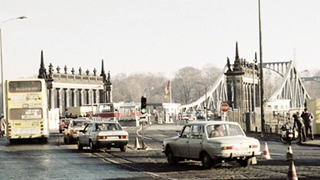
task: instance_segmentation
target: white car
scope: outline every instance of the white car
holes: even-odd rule
[[[125,152],[127,147],[128,141],[128,132],[122,129],[122,128],[118,122],[114,121],[105,121],[103,122],[92,122],[87,125],[84,129],[80,131],[78,139],[78,149],[81,150],[86,146],[90,147],[90,151],[93,152],[97,149],[100,148],[105,148],[109,149],[112,147],[120,148],[121,152]]]
[[[238,123],[223,121],[204,121],[200,122],[195,122],[185,125],[182,130],[180,135],[170,138],[166,138],[163,143],[163,151],[166,155],[169,164],[173,165],[178,163],[178,161],[189,160],[201,160],[204,168],[207,169],[212,167],[221,166],[222,163],[228,161],[237,161],[241,166],[246,167],[251,164],[256,164],[256,156],[261,155],[260,146],[260,141],[254,138],[247,137],[241,128]]]
[[[64,135],[64,142],[68,144],[69,144],[77,140],[78,138],[79,131],[84,129],[83,128],[92,120],[82,119],[84,118],[77,118],[79,119],[74,119],[70,120],[67,126],[65,126],[65,130],[63,131]]]

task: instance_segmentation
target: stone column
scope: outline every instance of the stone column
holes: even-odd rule
[[[92,99],[91,95],[92,96],[90,92],[89,93],[89,89],[85,89],[86,99],[86,103],[84,103],[88,105],[92,103],[91,99]]]
[[[72,99],[71,97],[72,101],[72,107],[77,107],[77,103],[75,102],[77,102],[76,93],[76,89],[71,89],[72,93]]]
[[[79,106],[82,106],[83,104],[83,93],[82,89],[78,89],[79,95]]]
[[[54,98],[53,93],[53,88],[49,88],[48,91],[48,95],[49,93],[48,98],[48,105],[49,107],[48,108],[49,110],[53,108],[54,107],[53,104],[53,96]]]
[[[93,97],[92,95],[93,100],[93,104],[97,104],[98,100],[97,92],[96,89],[92,89],[92,93]]]
[[[62,114],[62,102],[63,104],[62,96],[61,95],[62,91],[60,91],[60,88],[56,88],[57,92],[57,108],[59,108],[59,114],[61,118]]]
[[[70,101],[69,97],[70,99],[69,94],[69,89],[68,88],[64,88],[65,94],[65,102],[64,100],[66,109],[70,106]]]

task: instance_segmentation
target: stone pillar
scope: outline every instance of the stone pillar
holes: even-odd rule
[[[48,108],[49,110],[53,108],[53,104],[52,106],[53,102],[52,103],[53,99],[53,97],[52,99],[53,95],[53,90],[54,89],[50,88],[48,90]]]
[[[92,99],[91,95],[92,96],[90,92],[89,93],[89,89],[85,89],[86,99],[85,98],[86,103],[84,103],[88,105],[92,103],[91,99]]]
[[[96,89],[92,89],[93,97],[92,95],[93,100],[93,104],[96,104],[98,102],[98,98]]]
[[[76,89],[71,89],[72,93],[72,99],[71,97],[72,101],[72,107],[77,107],[77,103],[75,102],[77,102],[76,93]]]
[[[57,92],[57,108],[59,108],[59,114],[61,118],[62,114],[62,106],[63,100],[61,95],[62,93],[62,91],[60,91],[60,88],[56,88]]]
[[[82,106],[83,104],[83,93],[82,89],[78,89],[79,95],[79,106]]]
[[[64,88],[65,94],[65,101],[64,99],[66,110],[70,105],[70,100],[69,97],[70,99],[69,94],[69,89],[68,88]]]

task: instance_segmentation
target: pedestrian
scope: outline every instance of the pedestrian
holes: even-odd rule
[[[302,118],[301,117],[299,112],[297,112],[297,113],[293,115],[294,119],[294,124],[293,128],[294,130],[296,126],[298,127],[299,137],[299,142],[297,143],[301,143],[303,138],[303,142],[307,141],[306,140],[305,126]]]
[[[307,110],[309,109],[305,108],[304,111],[301,116],[303,118],[306,130],[306,134],[307,138],[311,139],[312,140],[314,139],[313,130],[313,121],[314,117],[312,113]],[[307,133],[310,131],[310,134]]]
[[[6,123],[3,115],[2,114],[0,122],[1,130],[0,134],[1,136],[0,137],[4,137],[5,133],[5,129]]]

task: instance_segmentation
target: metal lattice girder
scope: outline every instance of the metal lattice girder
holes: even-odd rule
[[[227,91],[225,78],[225,74],[224,74],[227,70],[227,66],[225,66],[222,71],[220,76],[212,87],[206,94],[201,97],[196,101],[192,103],[185,105],[183,105],[181,106],[183,111],[185,112],[193,110],[197,110],[205,108],[204,107],[206,103],[207,105],[207,109],[219,109],[222,101],[226,101],[227,99]]]
[[[280,85],[270,98],[266,100],[291,99],[290,108],[297,109],[304,107],[305,99],[309,99],[311,98],[307,92],[306,89],[302,83],[302,81],[298,74],[296,69],[294,66],[292,61],[288,61],[284,62],[275,62],[263,63],[263,68],[270,69],[277,73],[283,77],[281,81]],[[192,103],[186,105],[182,105],[182,109],[185,113],[187,111],[203,109],[206,101],[209,109],[220,109],[220,105],[222,101],[227,101],[227,95],[226,78],[224,73],[227,71],[227,66],[225,66],[220,76],[210,90],[204,95],[196,101]]]
[[[294,109],[302,108],[304,107],[305,99],[309,99],[311,98],[307,92],[306,89],[303,84],[301,79],[298,74],[296,69],[294,66],[292,61],[288,62],[266,63],[263,64],[263,67],[272,67],[274,68],[269,68],[282,75],[283,77],[279,87],[268,100],[285,99],[289,99],[291,100],[290,107]],[[281,72],[276,70],[274,67],[280,64],[284,64],[283,71]]]

